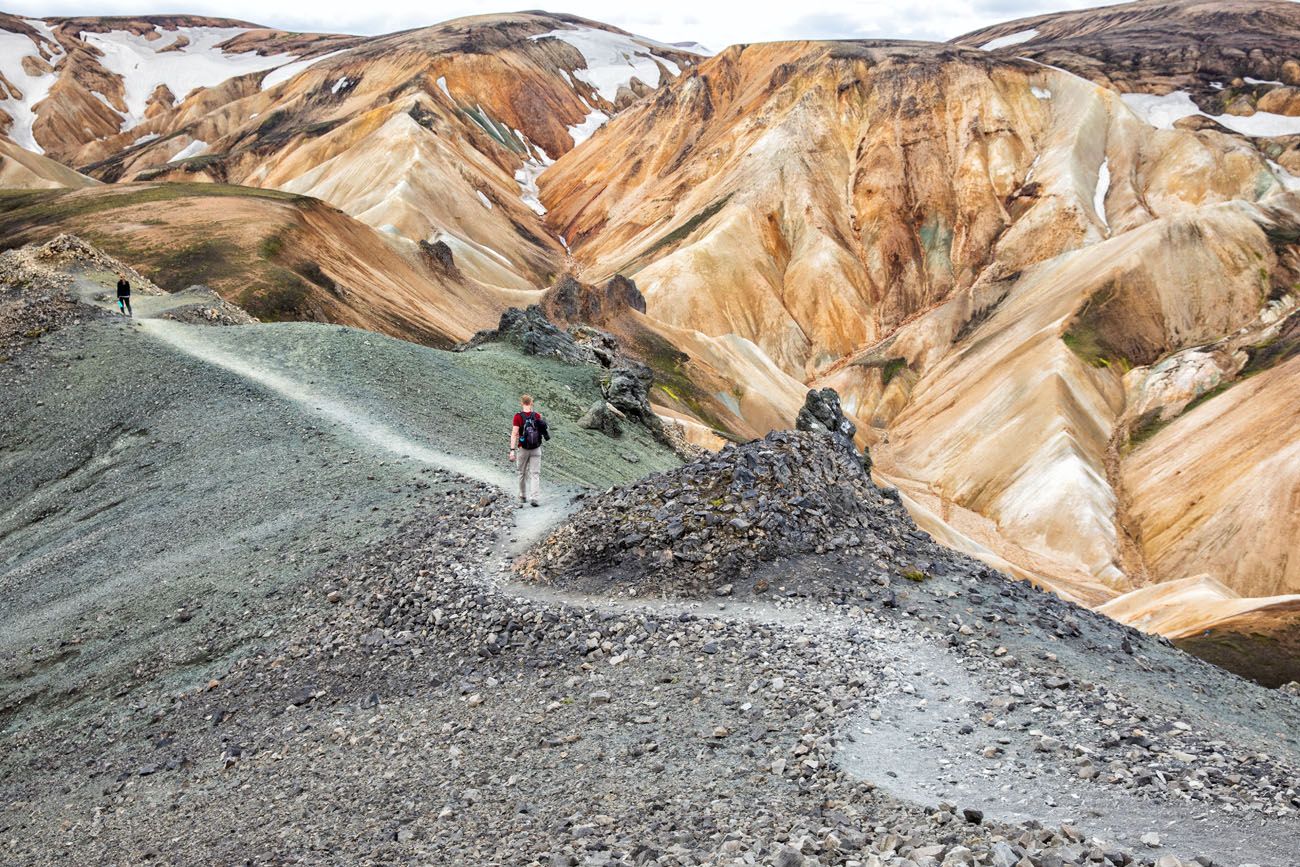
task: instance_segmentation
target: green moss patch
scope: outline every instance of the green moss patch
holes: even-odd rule
[[[646,250],[640,258],[644,258],[667,246],[675,244],[687,238],[698,228],[722,210],[733,195],[729,194],[712,203],[685,221],[682,225],[663,236]]]

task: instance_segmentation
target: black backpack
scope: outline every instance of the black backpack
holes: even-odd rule
[[[520,433],[520,446],[525,449],[535,449],[541,446],[543,438],[549,438],[546,424],[536,412],[529,412],[523,415]]]

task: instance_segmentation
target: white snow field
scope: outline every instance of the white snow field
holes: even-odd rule
[[[532,40],[554,38],[575,46],[583,56],[588,68],[573,70],[573,76],[594,88],[602,98],[612,103],[616,98],[619,87],[627,84],[634,77],[653,88],[660,84],[660,64],[675,76],[680,74],[680,68],[671,60],[653,53],[651,46],[659,43],[594,28],[576,27],[572,29],[559,29],[532,36]]]
[[[980,50],[990,51],[1023,43],[1035,38],[1038,34],[1037,29],[1029,29],[994,39],[979,46]]]
[[[521,190],[521,200],[537,214],[544,215],[547,209],[540,201],[539,176],[554,162],[543,149],[532,144],[522,132],[516,129],[515,134],[530,150],[530,155],[521,168],[515,172],[514,177]]]
[[[41,58],[36,42],[27,35],[0,30],[0,73],[18,93],[0,86],[0,108],[13,119],[7,135],[22,148],[38,153],[45,153],[33,137],[32,130],[36,118],[35,105],[44,99],[57,79],[57,71],[30,76],[23,67],[23,57]],[[51,38],[48,26],[40,21],[30,20],[26,22]],[[52,58],[52,66],[62,60],[61,54]]]
[[[592,135],[609,120],[609,116],[597,109],[592,109],[583,122],[577,125],[567,127],[576,147]]]
[[[1176,91],[1163,96],[1136,93],[1120,94],[1124,103],[1151,126],[1162,129],[1171,129],[1177,120],[1194,115],[1204,116],[1235,132],[1252,137],[1267,137],[1300,134],[1300,118],[1258,111],[1252,116],[1211,115],[1201,111],[1186,91]]]
[[[1099,169],[1098,177],[1095,187],[1093,207],[1096,215],[1108,234],[1110,229],[1106,213],[1105,201],[1111,181],[1108,156],[1103,160]]]
[[[181,100],[195,88],[213,86],[237,76],[279,67],[296,59],[296,55],[284,54],[261,56],[254,52],[226,53],[218,45],[248,31],[244,28],[182,27],[172,31],[155,27],[160,37],[152,40],[123,30],[101,33],[81,32],[80,38],[104,53],[99,62],[108,70],[122,77],[127,111],[123,118],[121,130],[131,129],[143,121],[148,100],[159,85],[166,85],[176,99]],[[182,34],[188,39],[188,44],[173,50],[162,51],[175,43]]]
[[[288,81],[315,64],[343,53],[349,49],[339,49],[334,51],[308,58],[291,62],[278,67],[264,77],[259,88],[264,91],[284,82]]]

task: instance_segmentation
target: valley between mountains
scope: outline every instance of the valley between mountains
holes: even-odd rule
[[[660,42],[571,15],[536,12],[476,16],[383,36],[294,33],[201,16],[36,19],[0,14],[0,862],[20,864],[285,863],[940,865],[1300,865],[1300,294],[1300,6],[1278,0],[1143,0],[1010,22],[945,42],[831,41],[719,46]],[[541,508],[515,510],[502,426],[525,390],[551,421]],[[133,319],[112,307],[118,272],[135,286]]]

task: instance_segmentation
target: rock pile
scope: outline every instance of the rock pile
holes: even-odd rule
[[[243,308],[224,300],[208,287],[201,285],[194,285],[175,295],[180,296],[192,297],[194,301],[171,309],[161,314],[160,318],[168,319],[188,324],[223,326],[256,324],[258,320],[246,312]]]
[[[560,583],[586,582],[611,573],[638,586],[689,592],[716,588],[752,574],[756,564],[789,556],[840,551],[858,556],[871,553],[900,568],[907,568],[922,545],[933,545],[897,503],[876,487],[859,458],[826,433],[785,431],[742,445],[731,445],[677,469],[652,476],[596,496],[520,565],[527,577]]]
[[[81,303],[72,292],[73,278],[59,269],[62,263],[72,261],[79,265],[94,264],[108,271],[121,265],[74,236],[65,234],[44,245],[30,245],[0,254],[0,361],[14,357],[32,341],[70,324],[103,315],[101,311]]]
[[[132,285],[133,292],[152,295],[163,294],[163,290],[139,272],[74,235],[63,233],[43,245],[23,248],[30,251],[30,259],[47,272],[55,270],[93,270],[106,271],[115,274],[124,273]]]
[[[503,342],[513,344],[526,354],[552,358],[568,364],[590,364],[608,367],[613,358],[606,341],[591,334],[597,329],[587,329],[581,341],[571,333],[558,327],[549,320],[540,306],[532,305],[526,308],[510,308],[503,312],[496,328],[479,331],[470,340],[458,347],[458,351],[471,350],[486,343]]]

